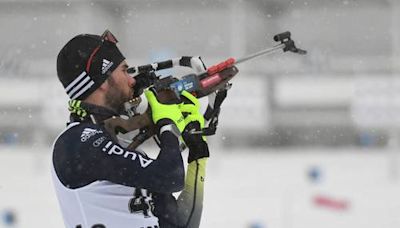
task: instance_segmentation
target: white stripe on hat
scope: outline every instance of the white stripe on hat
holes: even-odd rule
[[[75,99],[88,90],[94,83],[93,79],[92,81],[91,79],[90,82],[76,94],[72,97],[71,98],[71,99]]]
[[[65,88],[66,92],[68,93],[69,90],[83,78],[86,74],[85,70],[84,72],[83,72],[75,79]]]
[[[90,77],[86,76],[78,85],[74,86],[72,90],[67,94],[71,97],[76,91],[80,90],[83,86],[87,84],[87,82],[91,80]]]

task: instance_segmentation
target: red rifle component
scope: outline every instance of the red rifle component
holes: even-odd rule
[[[201,79],[200,84],[203,89],[206,89],[217,85],[227,77],[222,77],[219,73],[224,70],[234,65],[236,61],[234,58],[231,58],[210,67],[207,70],[206,76]]]
[[[218,64],[212,66],[207,69],[207,73],[208,75],[212,75],[225,69],[230,66],[232,66],[237,61],[233,58],[230,58]]]
[[[200,84],[203,89],[206,89],[216,85],[220,83],[223,79],[220,75],[221,74],[217,73],[216,74],[209,76],[200,81]]]

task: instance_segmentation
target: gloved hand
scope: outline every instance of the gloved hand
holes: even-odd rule
[[[160,128],[165,125],[171,124],[171,122],[176,125],[176,126],[181,134],[185,127],[185,125],[184,118],[179,108],[179,104],[163,104],[159,103],[155,95],[152,91],[147,90],[146,92],[145,90],[145,95],[151,108],[152,114],[152,119],[154,123],[158,125],[159,129]]]
[[[204,123],[205,121],[203,116],[200,112],[200,104],[197,98],[193,96],[193,95],[186,91],[184,91],[180,94],[184,97],[190,102],[186,104],[182,102],[179,106],[180,110],[183,114],[186,114],[186,117],[184,119],[185,123],[185,127],[189,126],[188,125],[188,124],[198,122],[199,126],[196,130],[200,130],[204,127]]]
[[[196,160],[200,158],[209,157],[209,152],[208,147],[205,136],[202,136],[201,131],[204,126],[204,118],[200,111],[200,104],[197,98],[188,92],[184,90],[181,95],[189,100],[188,104],[183,103],[179,105],[180,111],[186,116],[184,120],[185,124],[185,128],[182,134],[183,139],[185,143],[189,149],[189,154],[188,161],[189,163],[194,160]]]

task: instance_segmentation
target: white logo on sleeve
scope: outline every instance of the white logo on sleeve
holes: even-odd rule
[[[104,59],[103,58],[102,67],[102,74],[105,74],[110,68],[113,64],[114,63],[108,60]]]
[[[85,128],[82,133],[81,136],[81,142],[85,142],[86,141],[91,137],[97,134],[102,133],[103,133],[103,131],[89,128]]]
[[[138,153],[125,150],[121,147],[115,144],[114,144],[110,141],[108,141],[104,147],[103,146],[102,151],[106,152],[109,155],[117,155],[122,156],[126,159],[130,159],[134,161],[137,159],[138,159],[142,168],[145,168],[153,162],[153,160],[152,159],[143,157],[142,155]]]

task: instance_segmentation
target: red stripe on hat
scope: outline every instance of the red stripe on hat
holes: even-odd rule
[[[94,56],[100,48],[102,46],[97,46],[99,47],[96,47],[90,56],[86,65],[86,72],[89,74],[90,67],[92,63],[92,60]]]

